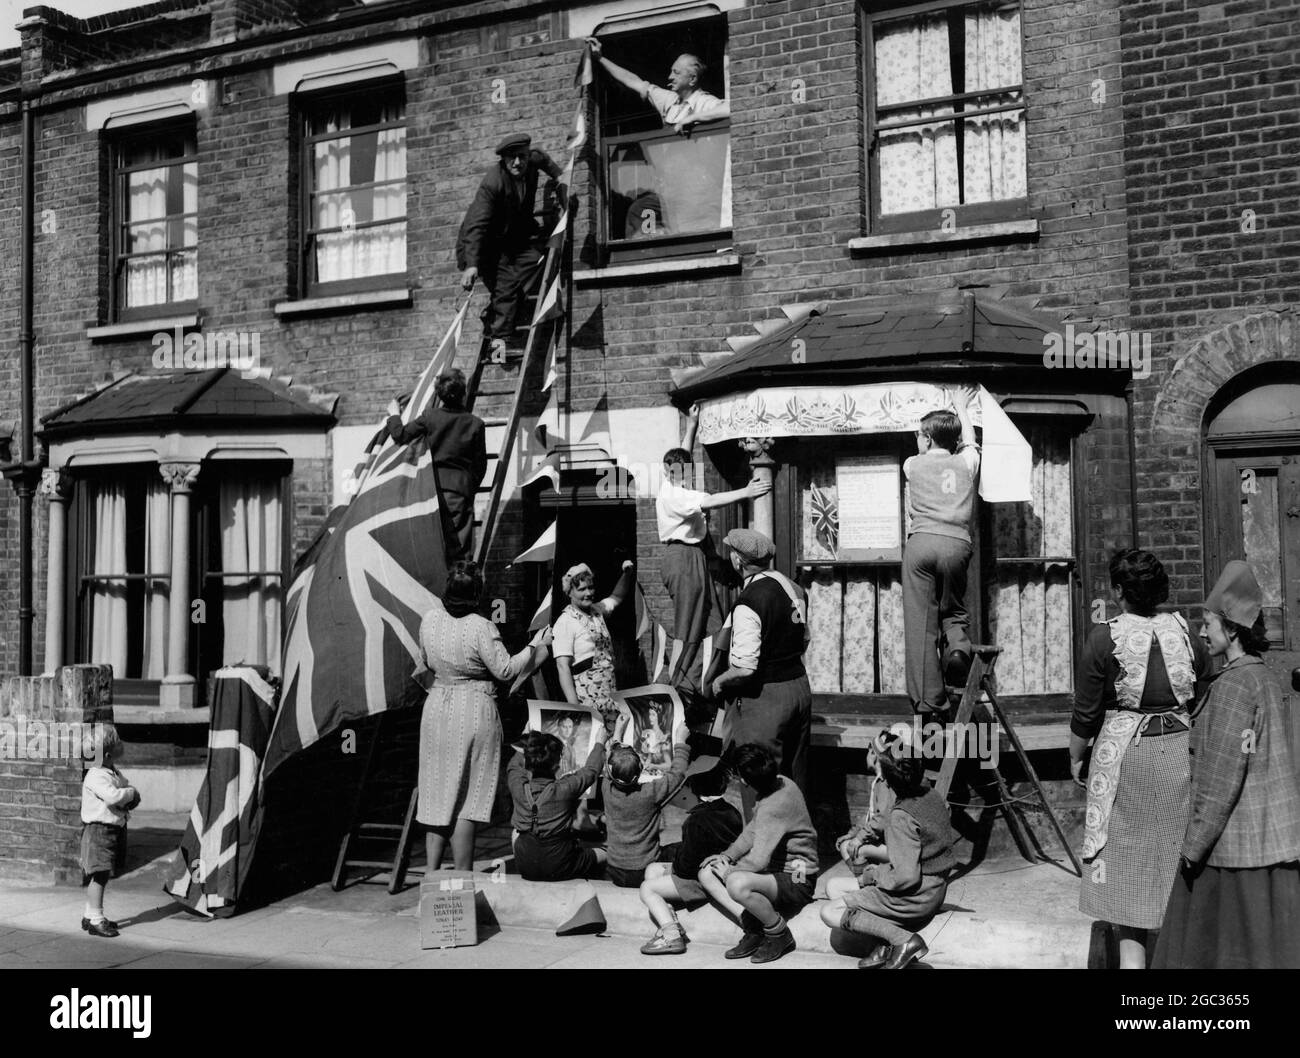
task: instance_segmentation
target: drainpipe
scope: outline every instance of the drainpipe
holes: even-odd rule
[[[1126,387],[1125,395],[1126,405],[1128,444],[1131,534],[1131,546],[1135,548],[1139,547],[1137,484],[1135,427],[1133,384],[1131,380]]]
[[[33,669],[33,516],[34,498],[41,471],[41,463],[35,459],[34,429],[33,284],[34,222],[34,185],[33,116],[29,100],[22,101],[21,133],[21,185],[20,198],[21,254],[19,359],[20,365],[21,438],[19,460],[0,469],[0,473],[12,483],[19,499],[19,644],[18,675],[31,676]]]

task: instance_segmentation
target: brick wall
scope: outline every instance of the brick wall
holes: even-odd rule
[[[68,666],[51,677],[9,678],[0,681],[0,877],[20,877],[58,884],[76,884],[82,879],[78,859],[81,828],[81,787],[84,770],[79,734],[82,726],[113,720],[111,671],[105,666]],[[61,741],[51,737],[52,725],[62,725],[70,735]]]
[[[1173,602],[1186,606],[1198,601],[1218,571],[1203,569],[1200,463],[1202,425],[1207,402],[1224,382],[1255,364],[1300,360],[1293,314],[1300,303],[1300,6],[1293,2],[1194,3],[1189,0],[1158,0],[1121,5],[1126,172],[1128,185],[1128,253],[1132,282],[1132,327],[1152,333],[1155,354],[1151,376],[1135,384],[1139,480],[1143,482],[1139,516],[1143,542],[1168,558]]]

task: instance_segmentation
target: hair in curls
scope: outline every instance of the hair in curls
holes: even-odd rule
[[[528,735],[524,743],[524,757],[525,765],[534,776],[546,778],[553,777],[563,755],[563,743],[553,734],[533,732]]]
[[[1136,548],[1118,549],[1109,562],[1109,573],[1112,586],[1118,589],[1133,613],[1146,616],[1154,614],[1158,606],[1167,600],[1169,593],[1169,579],[1161,562],[1150,552]]]
[[[454,410],[459,410],[463,409],[467,395],[467,383],[463,372],[458,368],[453,368],[438,377],[435,384],[435,394],[444,407]]]
[[[887,786],[900,798],[918,797],[924,794],[927,788],[924,779],[924,763],[920,756],[915,754],[909,749],[905,749],[905,755],[896,759],[890,751],[878,754],[878,769]]]
[[[1247,655],[1259,656],[1270,648],[1262,612],[1252,626],[1245,626],[1232,621],[1220,615],[1222,626],[1226,635],[1238,641]]]
[[[476,612],[480,603],[484,586],[482,574],[477,563],[469,560],[459,560],[453,564],[449,572],[443,597],[444,607],[450,616],[458,618]]]

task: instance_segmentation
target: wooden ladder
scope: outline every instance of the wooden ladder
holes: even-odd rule
[[[346,886],[350,868],[389,872],[388,893],[395,894],[403,888],[410,866],[412,837],[415,831],[418,787],[411,787],[402,821],[391,818],[374,820],[372,806],[376,783],[375,750],[392,723],[389,711],[378,716],[376,730],[367,755],[348,830],[342,838],[331,885],[336,892]],[[487,496],[486,512],[480,520],[475,502],[476,560],[482,568],[494,537],[501,510],[501,500],[522,413],[527,378],[535,360],[548,348],[552,330],[564,321],[560,318],[538,326],[535,318],[546,291],[564,266],[572,246],[568,232],[560,246],[546,248],[536,292],[526,295],[526,306],[531,301],[534,324],[529,329],[508,416],[503,419],[484,419],[485,426],[494,432],[505,427],[495,451],[488,450],[488,468],[475,497]],[[466,408],[472,411],[479,395],[491,343],[484,337],[467,383]],[[361,846],[373,847],[384,841],[393,841],[391,858],[364,857],[356,851]]]
[[[1047,797],[1046,792],[1009,718],[998,702],[991,684],[992,671],[1001,648],[979,645],[971,648],[975,655],[954,719],[954,727],[959,734],[971,723],[988,724],[997,723],[1005,733],[1036,795],[1037,803],[1046,814],[1056,835],[1078,874],[1082,877],[1083,867]],[[1019,807],[1026,800],[1013,797],[1008,784],[995,763],[988,762],[999,796],[996,807],[1000,809],[1021,854],[1030,862],[1055,862],[1038,847]],[[946,751],[934,788],[946,802],[957,767],[960,753]]]

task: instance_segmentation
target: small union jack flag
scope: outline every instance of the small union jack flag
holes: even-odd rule
[[[817,536],[833,551],[837,550],[838,534],[838,509],[836,500],[814,484],[810,490],[810,500],[812,519]]]

